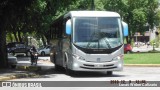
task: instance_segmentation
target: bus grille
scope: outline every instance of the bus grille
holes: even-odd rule
[[[91,64],[83,64],[84,66],[89,67],[97,67],[97,65],[95,65]],[[111,65],[98,65],[98,66],[103,67],[101,68],[106,67],[111,67],[115,65],[113,64],[109,64]]]
[[[114,67],[102,68],[96,68],[86,67],[82,67],[81,65],[81,68],[88,69],[111,69],[118,68],[116,66]]]

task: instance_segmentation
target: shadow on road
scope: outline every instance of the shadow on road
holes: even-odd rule
[[[125,77],[125,75],[118,75],[113,73],[113,75],[108,75],[104,72],[78,72],[78,73],[72,76],[72,77],[79,78],[88,78],[92,77],[90,78],[97,77]]]
[[[40,78],[53,78],[53,77],[58,75],[60,74],[68,76],[75,78],[86,78],[101,77],[123,77],[127,76],[122,74],[116,73],[113,72],[113,75],[107,75],[107,73],[105,72],[74,72],[74,73],[70,75],[66,74],[66,70],[64,68],[60,68],[60,67],[56,69],[55,69],[53,65],[51,68],[48,68],[50,69],[46,68],[49,67],[50,66],[44,65],[40,66],[42,65],[39,63],[38,64],[40,67],[43,67],[48,69],[46,69],[45,70],[36,72],[37,73],[40,75]],[[30,61],[29,63],[30,57],[26,57],[20,56],[18,57],[18,61],[23,61],[18,63],[21,65],[24,66],[30,65]],[[43,59],[48,59],[48,57],[39,57]],[[28,62],[23,62],[26,61]]]
[[[121,74],[117,75],[119,74],[114,74],[114,73],[113,71],[113,75],[108,75],[104,72],[75,72],[71,75],[66,74],[66,73],[65,69],[55,70],[56,69],[52,69],[48,71],[44,71],[46,72],[44,73],[45,72],[41,73],[40,72],[41,78],[51,78],[55,76],[57,75],[55,74],[62,74],[73,77],[74,78],[86,78],[101,77],[124,77],[127,75],[119,75]]]

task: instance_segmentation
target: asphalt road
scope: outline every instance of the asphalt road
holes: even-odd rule
[[[49,71],[43,75],[39,78],[25,79],[26,78],[22,79],[16,79],[17,82],[17,80],[24,81],[104,81],[117,80],[121,81],[122,80],[128,81],[130,80],[134,81],[138,80],[155,81],[160,81],[160,67],[124,67],[124,70],[121,72],[114,72],[112,76],[108,76],[103,72],[77,72],[74,76],[70,76],[66,74],[65,75],[65,70],[57,71],[53,70],[55,69]]]
[[[39,78],[32,78],[34,79],[33,80],[52,81],[102,81],[119,80],[127,80],[125,81],[132,80],[134,81],[137,80],[156,81],[160,81],[160,67],[124,67],[124,70],[119,72],[120,71],[115,71],[112,76],[108,76],[103,72],[76,72],[78,73],[73,76],[70,76],[65,73],[65,70],[62,69],[58,71],[54,70],[54,69],[49,71],[43,75]],[[26,65],[30,64],[30,58],[28,57],[29,58],[23,57],[18,57],[18,62],[19,60],[18,64],[22,64]],[[49,59],[49,57],[38,57],[45,60]],[[32,80],[33,79],[18,79],[19,80]]]
[[[11,81],[109,81],[113,80],[124,81],[135,81],[139,80],[140,81],[145,80],[146,82],[151,81],[160,81],[160,67],[124,67],[124,70],[120,72],[114,72],[112,76],[108,76],[103,72],[79,72],[75,75],[74,76],[70,76],[66,74],[65,75],[65,70],[61,69],[63,70],[58,71],[54,70],[55,69],[49,71],[46,73],[45,73],[38,78],[29,78],[15,79]],[[61,90],[104,90],[108,89],[121,90],[134,90],[132,89],[141,90],[151,90],[151,89],[155,90],[159,90],[160,88],[160,87],[143,87],[139,88],[135,87],[101,87],[66,87],[52,87],[48,88],[44,87],[46,88],[39,88],[39,90],[43,90],[45,89],[52,90],[50,89]],[[18,90],[16,87],[16,89],[12,88],[14,90]],[[7,89],[3,88],[5,89],[3,90],[9,90]],[[35,88],[31,88],[31,90],[33,89]],[[26,90],[26,88],[23,89]]]
[[[66,75],[64,70],[60,71],[58,71],[52,70],[47,73],[43,75],[39,78],[30,78],[16,79],[11,81],[104,81],[117,80],[121,81],[123,80],[127,81],[131,80],[132,81],[141,80],[152,81],[160,81],[160,67],[124,67],[124,71],[120,72],[114,72],[112,76],[105,76],[107,75],[103,73],[91,72],[79,72],[76,76],[72,76]],[[45,89],[50,90],[118,90],[152,90],[159,90],[160,88],[160,87],[46,87],[44,88],[38,88],[36,89],[43,90]],[[16,88],[12,88],[12,90],[19,90]],[[31,88],[29,89],[33,90],[36,88]],[[23,90],[28,90],[25,88],[23,88]]]

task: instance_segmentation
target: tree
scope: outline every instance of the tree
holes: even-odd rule
[[[1,57],[0,62],[0,68],[4,68],[7,67],[7,56],[6,41],[6,31],[14,24],[12,23],[17,23],[17,21],[14,21],[14,18],[17,16],[21,16],[21,14],[20,13],[28,7],[29,7],[34,0],[1,0],[0,3],[0,21],[1,19],[0,24],[0,53]],[[19,15],[18,13],[19,11]]]
[[[116,11],[117,12],[121,15],[123,20],[127,22],[129,26],[129,36],[127,38],[127,43],[131,43],[133,34],[136,32],[144,33],[146,30],[146,24],[148,23],[151,29],[154,27],[156,22],[155,22],[158,18],[157,19],[156,14],[158,6],[158,1],[156,0],[108,0],[104,1],[104,6],[106,10]]]
[[[1,0],[0,3],[0,20],[1,18],[0,27],[0,55],[2,55],[2,60],[0,61],[1,67],[5,67],[7,66],[7,62],[6,46],[6,32],[9,33],[13,33],[14,37],[15,37],[16,41],[21,42],[22,40],[22,36],[25,35],[27,34],[25,33],[33,33],[38,35],[36,36],[41,36],[43,40],[44,35],[48,43],[50,40],[49,34],[48,32],[50,28],[51,23],[57,18],[67,12],[71,10],[84,9],[86,10],[91,9],[91,5],[90,1],[92,0],[55,0]],[[12,35],[9,36],[12,37]]]
[[[38,35],[41,36],[44,45],[46,44],[44,40],[45,40],[44,37],[47,39],[47,43],[49,43],[50,39],[50,36],[48,32],[50,30],[50,26],[53,21],[57,18],[65,13],[72,8],[72,9],[75,8],[73,4],[77,4],[76,1],[77,0],[71,0],[73,1],[67,0],[69,1],[63,0],[59,1],[61,0],[37,0],[35,4],[33,6],[34,10],[33,8],[34,12],[33,10],[32,13],[36,13],[36,14],[35,18],[33,15],[32,18],[33,16],[35,20],[32,22],[34,22],[34,26]]]

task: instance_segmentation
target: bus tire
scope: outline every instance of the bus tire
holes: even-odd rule
[[[72,73],[72,72],[68,67],[67,63],[67,59],[65,55],[65,57],[64,60],[65,58],[63,65],[63,66],[65,69],[67,75],[71,75]]]
[[[55,67],[54,67],[56,71],[58,71],[62,70],[62,67],[58,65],[57,66],[56,59],[56,54],[54,54],[53,59],[53,60]]]
[[[54,70],[57,71],[64,71],[64,68],[61,66],[55,64]]]
[[[75,75],[75,71],[68,69],[66,69],[66,74],[70,76],[74,76]]]
[[[105,73],[109,76],[111,76],[113,73],[113,71],[108,71]]]
[[[67,56],[65,55],[64,67],[66,71],[66,74],[70,76],[74,76],[75,75],[75,71],[72,70],[68,68],[67,61]]]

